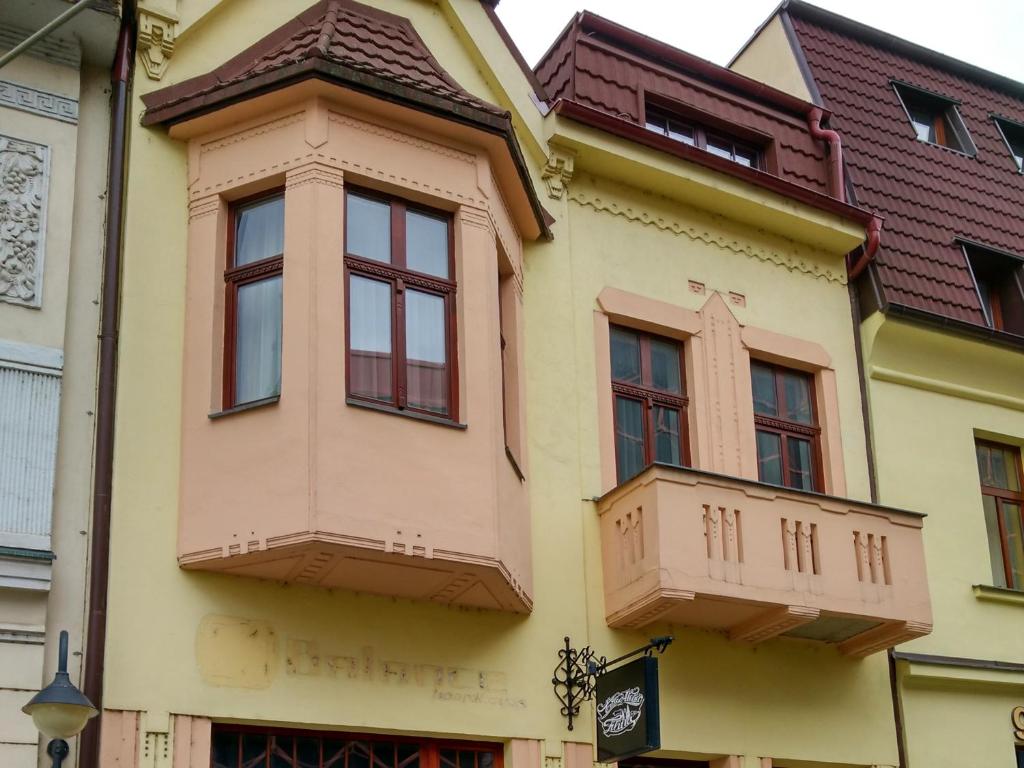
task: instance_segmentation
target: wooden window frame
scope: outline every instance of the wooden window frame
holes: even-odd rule
[[[809,440],[811,447],[811,492],[822,493],[825,486],[822,461],[821,428],[818,411],[816,383],[814,375],[802,370],[775,364],[759,359],[751,359],[751,374],[754,366],[758,366],[772,370],[775,379],[776,409],[779,413],[785,413],[785,394],[782,375],[789,374],[799,375],[807,380],[810,398],[812,423],[808,425],[786,419],[756,413],[756,400],[754,404],[755,445],[756,452],[756,431],[763,431],[780,435],[780,456],[782,467],[783,487],[799,491],[807,490],[789,485],[789,473],[788,439]],[[764,482],[760,475],[760,455],[757,459],[759,481]]]
[[[493,754],[493,768],[504,768],[504,751],[501,744],[485,742],[422,738],[377,733],[373,734],[287,728],[278,728],[249,725],[215,724],[212,729],[210,763],[213,764],[212,747],[217,734],[224,733],[235,733],[240,737],[247,734],[263,735],[268,738],[278,736],[297,738],[315,738],[321,740],[320,757],[321,768],[323,763],[323,740],[375,742],[389,742],[399,744],[415,744],[419,746],[419,768],[440,768],[440,750],[451,749]],[[265,763],[259,768],[269,768],[272,750],[267,749]],[[239,767],[242,763],[242,739],[239,737]],[[347,768],[347,757],[343,764],[334,768]],[[479,768],[479,760],[474,760],[475,768]]]
[[[457,282],[455,278],[454,223],[451,212],[412,202],[400,197],[365,188],[346,186],[344,198],[344,288],[346,300],[345,335],[345,381],[347,398],[397,412],[415,414],[447,422],[458,423],[459,414],[457,348]],[[386,400],[351,393],[351,311],[350,290],[352,274],[391,285],[392,399]],[[428,409],[409,406],[407,400],[405,319],[404,294],[407,288],[442,297],[445,303],[445,324],[446,364],[448,376],[448,413],[442,414]],[[348,250],[349,219],[347,206],[349,194],[389,204],[390,210],[391,244],[391,262],[387,263],[351,254]],[[405,211],[414,211],[446,220],[448,235],[448,279],[407,269]]]
[[[278,197],[284,200],[285,190],[282,186],[234,201],[229,206],[226,258],[223,276],[225,283],[222,401],[225,410],[239,406],[235,399],[237,379],[237,299],[239,287],[277,276],[283,277],[283,253],[238,267],[235,266],[237,228],[239,211],[260,202]]]
[[[655,439],[654,406],[676,409],[680,414],[679,434],[681,466],[690,466],[688,399],[686,391],[684,343],[676,339],[649,333],[620,324],[609,324],[609,345],[616,329],[620,329],[636,335],[639,341],[641,382],[651,380],[650,340],[673,344],[678,350],[680,386],[682,395],[646,386],[616,380],[613,373],[611,378],[612,400],[612,420],[617,483],[621,484],[631,478],[618,478],[619,455],[618,438],[618,420],[616,400],[619,396],[640,401],[644,410],[643,426],[644,432],[644,467],[655,463]]]
[[[710,152],[707,147],[708,137],[724,144],[730,144],[732,148],[732,157],[722,159],[727,159],[740,165],[758,170],[764,170],[764,154],[763,149],[750,142],[738,139],[720,130],[709,128],[695,121],[675,115],[671,110],[655,105],[646,105],[644,115],[644,127],[648,130],[670,138],[668,125],[670,120],[693,131],[695,144],[689,145]],[[753,161],[750,167],[736,161],[737,148],[741,148],[752,155]],[[658,131],[648,126],[652,114],[666,120],[666,127],[664,131]],[[684,144],[688,143],[676,139],[672,139]]]
[[[1022,452],[1020,447],[982,439],[975,439],[975,446],[983,446],[993,449],[1010,452],[1015,457],[1014,468],[1017,474],[1020,491],[999,488],[982,484],[979,477],[979,484],[982,495],[992,497],[996,505],[996,515],[1003,561],[1004,577],[1008,588],[1013,590],[1024,591],[1024,584],[1014,586],[1013,572],[1010,568],[1010,561],[1006,530],[1002,514],[1002,503],[1007,502],[1017,504],[1020,508],[1021,524],[1024,529],[1024,466],[1022,466]]]
[[[1024,336],[1024,257],[961,238],[957,238],[965,259],[984,318],[985,325],[997,331],[1002,331]],[[1004,308],[1004,291],[1008,305]]]

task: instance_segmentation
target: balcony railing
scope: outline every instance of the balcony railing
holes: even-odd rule
[[[931,617],[922,538],[923,515],[845,499],[792,490],[690,469],[655,465],[608,493],[599,501],[607,622],[614,627],[638,628],[659,621],[726,631],[733,640],[757,643],[779,635],[836,643],[844,655],[864,656],[931,631]]]

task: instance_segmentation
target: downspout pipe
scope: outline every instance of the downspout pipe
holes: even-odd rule
[[[841,201],[845,201],[844,191],[845,187],[841,138],[836,131],[822,128],[823,110],[819,107],[812,107],[807,114],[807,120],[810,133],[816,139],[825,141],[829,144],[831,169],[830,180],[831,184],[830,195]]]
[[[856,261],[849,267],[848,274],[850,283],[856,280],[874,259],[880,244],[880,236],[882,225],[882,220],[876,216],[868,223],[866,244],[861,254]]]
[[[86,652],[82,691],[103,712],[103,684],[109,567],[111,507],[120,298],[123,246],[124,206],[130,90],[135,54],[135,3],[130,0],[123,4],[120,30],[111,75],[110,139],[108,157],[106,220],[101,297],[96,437],[95,448]],[[91,720],[81,735],[79,746],[79,768],[100,768],[100,738],[101,716]]]

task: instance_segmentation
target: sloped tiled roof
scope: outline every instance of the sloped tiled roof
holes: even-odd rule
[[[322,0],[303,13],[211,72],[154,92],[143,97],[147,110],[143,123],[150,124],[177,119],[255,90],[265,89],[315,70],[322,75],[343,74],[347,81],[377,90],[394,88],[401,92],[425,95],[457,112],[463,110],[507,120],[508,112],[465,91],[436,61],[408,19],[349,0]]]
[[[861,223],[871,218],[869,214],[831,196],[830,166],[826,143],[812,136],[807,122],[814,105],[618,24],[586,10],[574,16],[534,69],[556,112],[676,154],[817,207],[824,207]],[[669,139],[652,143],[652,133],[645,130],[645,106],[648,102],[659,103],[713,132],[717,131],[768,148],[763,168],[751,169]]]
[[[982,326],[984,318],[963,251],[955,239],[960,237],[1017,253],[1024,252],[1024,183],[993,120],[993,113],[1024,123],[1024,86],[926,51],[871,30],[865,32],[852,23],[830,22],[825,13],[793,2],[787,6],[799,43],[825,107],[832,111],[831,127],[841,133],[848,174],[858,204],[885,217],[885,225],[876,259],[877,273],[886,302]],[[974,157],[917,140],[891,82],[895,79],[954,99],[978,151]]]

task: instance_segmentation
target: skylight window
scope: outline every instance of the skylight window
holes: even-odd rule
[[[1024,258],[984,247],[974,243],[962,242],[962,246],[971,270],[985,317],[985,324],[991,328],[1024,336]]]
[[[676,116],[663,109],[647,107],[644,126],[650,131],[664,135],[672,139],[704,150],[710,153],[730,160],[740,165],[755,168],[761,168],[761,153],[758,148],[750,144],[737,140],[722,133],[710,131],[703,126]]]
[[[1024,124],[997,117],[995,121],[1016,165],[1018,171],[1024,172]]]
[[[921,141],[949,148],[962,153],[972,154],[976,151],[974,145],[957,109],[955,102],[945,97],[904,84],[894,83],[894,86],[917,137]]]

